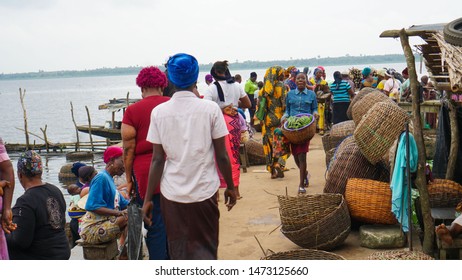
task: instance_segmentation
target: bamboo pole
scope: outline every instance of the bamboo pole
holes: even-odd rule
[[[91,146],[91,150],[94,151],[94,147],[93,142],[92,134],[91,119],[88,107],[86,106],[85,106],[87,114],[88,122],[89,126],[89,130],[88,132],[90,139]]]
[[[27,116],[26,107],[25,109],[24,99],[26,92],[26,90],[22,91],[21,87],[20,89],[19,87],[20,99],[23,111],[24,125],[24,129],[26,141],[26,150],[29,150],[30,146],[30,141],[28,131]]]
[[[422,123],[420,111],[419,84],[415,67],[415,58],[409,43],[409,39],[404,28],[400,30],[399,35],[401,43],[406,59],[409,75],[412,98],[412,102],[414,125],[414,135],[418,150],[418,165],[416,183],[420,196],[424,227],[424,234],[423,249],[424,253],[431,255],[433,253],[435,229],[433,219],[431,215],[429,195],[426,183],[425,170],[426,160],[425,148],[422,130]]]
[[[76,132],[76,138],[75,151],[81,150],[80,149],[79,132],[77,126],[77,124],[74,117],[73,103],[71,102],[70,101],[71,110],[71,114],[72,120],[74,124]]]
[[[47,126],[46,124],[44,129],[40,128],[40,129],[42,132],[44,136],[45,145],[47,153],[49,153],[49,144],[47,138],[46,129],[47,131]]]

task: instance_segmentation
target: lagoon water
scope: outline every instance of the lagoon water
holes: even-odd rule
[[[98,110],[98,105],[105,103],[114,98],[126,98],[127,92],[130,92],[129,98],[141,98],[141,93],[135,82],[136,75],[120,76],[88,77],[49,79],[21,80],[0,80],[0,108],[1,116],[0,135],[6,143],[25,143],[24,132],[17,128],[24,128],[23,112],[20,101],[19,88],[26,91],[24,102],[26,108],[29,131],[35,134],[42,136],[41,128],[47,127],[47,135],[50,142],[55,143],[76,141],[76,132],[72,120],[70,108],[70,102],[73,104],[75,120],[77,124],[88,124],[85,106],[87,106],[91,115],[92,125],[103,125],[110,117],[110,113],[104,110]],[[64,156],[49,156],[42,154],[45,168],[43,176],[44,180],[57,186],[63,187],[58,180],[58,174],[61,167],[67,163]],[[262,80],[266,69],[246,70],[239,70],[233,71],[231,66],[231,74],[241,74],[244,83],[252,71],[257,72],[258,80]],[[349,69],[353,66],[326,66],[327,79],[331,79],[333,72]],[[401,72],[406,66],[404,63],[369,65],[374,68],[391,67]],[[104,166],[101,159],[101,155],[96,155],[94,161],[86,162],[88,164],[94,165],[97,170],[102,170]],[[204,82],[205,72],[200,72],[198,86],[200,92],[207,88]],[[23,190],[18,181],[16,181],[15,198],[22,194]],[[80,132],[79,137],[81,141],[89,141],[88,135]],[[31,142],[43,143],[43,140],[31,135]],[[17,155],[11,154],[12,160],[16,170]],[[353,65],[360,70],[368,65]],[[70,199],[67,191],[63,188],[66,200]],[[116,118],[121,119],[121,112],[117,112]],[[417,73],[420,76],[428,73]],[[304,66],[297,66],[300,70]]]

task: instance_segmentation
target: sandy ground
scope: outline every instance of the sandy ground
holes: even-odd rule
[[[265,166],[251,166],[246,173],[241,172],[241,179],[240,192],[243,197],[229,213],[223,205],[223,196],[221,197],[220,208],[221,213],[220,224],[220,242],[218,254],[220,259],[233,260],[255,260],[265,256],[256,239],[257,238],[264,250],[270,250],[278,252],[301,248],[293,243],[282,234],[279,227],[280,223],[277,195],[283,195],[287,192],[291,196],[297,196],[299,177],[298,168],[291,156],[286,163],[289,171],[285,172],[285,177],[281,179],[271,179],[269,173],[264,173]],[[323,192],[325,180],[325,154],[323,149],[320,135],[316,135],[311,142],[308,157],[308,169],[311,175],[310,186],[307,190],[307,194],[315,194]],[[371,254],[377,251],[360,246],[358,230],[352,230],[344,244],[333,251],[349,260],[364,260]],[[421,246],[416,237],[413,245],[415,250],[421,250]],[[261,136],[257,133],[256,138]]]
[[[224,205],[223,190],[220,190],[220,228],[218,258],[224,260],[257,260],[264,257],[263,249],[267,254],[269,249],[277,253],[301,248],[293,243],[282,234],[279,227],[280,223],[277,195],[283,195],[287,192],[291,196],[297,195],[299,178],[298,170],[292,157],[289,157],[286,167],[290,169],[285,174],[285,178],[271,179],[270,174],[265,171],[265,166],[252,166],[247,169],[247,173],[241,172],[240,191],[242,198],[232,210],[228,212]],[[311,142],[308,157],[308,169],[311,175],[310,186],[307,190],[307,194],[323,193],[325,179],[325,155],[322,145],[321,136],[316,135]],[[365,260],[371,254],[377,251],[360,246],[358,230],[353,229],[343,245],[332,251],[349,260]],[[77,246],[72,251],[71,259],[83,259],[81,247]],[[415,235],[413,239],[414,250],[421,250],[421,245]],[[262,137],[258,133],[255,138]],[[262,251],[256,237],[263,248]]]

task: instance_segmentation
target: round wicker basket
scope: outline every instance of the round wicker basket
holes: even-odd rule
[[[348,210],[347,205],[342,195],[336,194],[319,194],[315,195],[310,195],[293,197],[279,196],[278,198],[280,206],[280,213],[282,225],[281,232],[289,239],[300,247],[308,249],[313,249],[330,250],[342,244],[349,234],[351,226],[351,222]]]
[[[384,251],[376,252],[372,254],[367,258],[370,260],[433,260],[435,259],[430,256],[425,254],[425,253],[418,251],[407,251],[397,250],[394,250],[390,251]]]
[[[351,217],[358,221],[373,224],[397,224],[398,222],[391,211],[391,200],[392,196],[389,183],[366,179],[354,178],[348,179],[345,194],[345,198],[347,202]]]
[[[74,164],[66,164],[62,166],[58,175],[58,178],[59,182],[66,184],[73,183],[75,183],[77,179],[77,177],[72,173],[71,169],[73,165]]]
[[[431,183],[427,185],[429,196],[430,203],[430,207],[441,208],[445,208],[456,207],[458,203],[462,201],[462,186],[456,182],[450,180],[442,179],[434,179]]]
[[[365,96],[369,93],[373,91],[378,91],[375,89],[370,87],[366,87],[362,89],[361,89],[350,102],[349,108],[347,110],[347,117],[351,120],[353,119],[352,114],[353,106]]]
[[[393,103],[390,98],[386,96],[386,95],[379,91],[371,91],[362,98],[363,99],[358,100],[352,108],[352,117],[356,125],[358,125],[361,121],[364,115],[366,115],[369,110],[377,103],[382,102],[386,102]]]
[[[345,258],[337,254],[325,251],[320,250],[308,249],[297,249],[299,250],[294,250],[274,253],[261,259],[264,260],[345,260]]]
[[[251,166],[260,165],[265,165],[266,163],[266,159],[265,157],[262,143],[251,138],[246,142],[245,147],[247,152],[249,163]]]
[[[345,137],[353,134],[355,129],[355,124],[353,120],[348,120],[350,121],[346,121],[342,122],[332,125],[330,132],[330,135],[333,137]]]
[[[330,135],[330,132],[327,132],[326,134],[321,137],[324,150],[326,152],[332,149],[337,147],[345,138],[347,136],[338,136],[334,137]]]
[[[388,164],[382,161],[374,165],[369,162],[360,151],[353,137],[348,137],[340,144],[336,151],[334,156],[335,158],[329,168],[324,189],[324,193],[337,193],[344,194],[346,188],[347,180],[351,178],[360,178],[376,180],[384,182],[389,182],[389,178],[390,176]]]
[[[312,117],[312,121],[307,125],[301,128],[297,129],[291,129],[287,128],[287,122],[283,125],[281,130],[284,135],[290,142],[290,143],[297,144],[302,144],[312,139],[316,132],[316,122],[315,117],[310,114],[297,114],[296,117],[306,116],[310,116]]]
[[[404,128],[404,125],[409,118],[408,113],[395,104],[387,101],[388,102],[379,102],[374,105],[357,126],[354,133],[354,137],[358,146],[365,157],[373,164],[378,163],[389,150]]]

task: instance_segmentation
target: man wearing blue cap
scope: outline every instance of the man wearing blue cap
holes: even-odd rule
[[[227,208],[231,210],[236,203],[236,196],[231,173],[231,167],[225,145],[225,137],[228,132],[221,110],[215,102],[199,99],[193,92],[196,86],[199,70],[197,61],[193,56],[179,53],[171,57],[167,63],[168,80],[175,86],[175,92],[170,101],[159,105],[152,111],[150,124],[147,140],[153,144],[153,156],[149,174],[147,193],[152,193],[160,182],[161,194],[161,211],[165,222],[167,235],[169,252],[171,259],[217,259],[219,214],[217,195],[220,184],[215,161],[227,184],[224,194]],[[152,205],[151,200],[146,196],[143,208],[144,221],[149,225]]]

